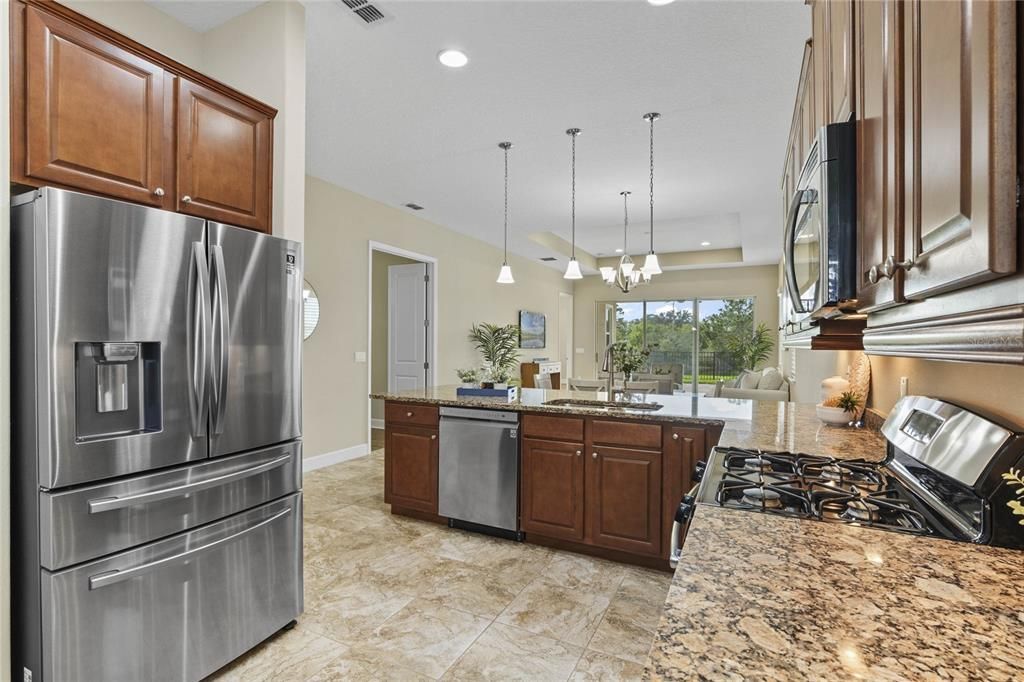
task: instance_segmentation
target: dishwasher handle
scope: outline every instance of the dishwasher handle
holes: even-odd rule
[[[457,425],[499,430],[505,430],[509,432],[508,438],[515,440],[518,439],[518,431],[519,427],[518,423],[500,422],[472,418],[450,417],[446,417],[442,416],[440,421],[441,427],[442,439],[444,438],[445,426],[452,427]]]

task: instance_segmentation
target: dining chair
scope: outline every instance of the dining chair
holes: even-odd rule
[[[632,393],[644,393],[649,395],[657,393],[659,388],[659,381],[626,381],[624,384],[625,391]]]
[[[605,382],[597,380],[590,380],[575,378],[570,378],[568,381],[569,390],[574,391],[591,391],[596,392],[605,388]]]

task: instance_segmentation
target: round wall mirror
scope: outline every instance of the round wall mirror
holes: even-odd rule
[[[303,301],[303,340],[307,339],[312,335],[318,324],[320,313],[320,306],[318,297],[312,286],[308,281],[304,280],[302,293]]]

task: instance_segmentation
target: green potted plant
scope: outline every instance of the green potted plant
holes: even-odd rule
[[[456,371],[461,383],[465,387],[477,387],[479,382],[479,371],[476,369],[457,369]]]
[[[741,363],[742,368],[754,370],[758,364],[763,363],[771,357],[771,352],[774,346],[773,334],[765,323],[761,323],[749,334],[741,334],[730,337],[726,341],[726,350]]]
[[[628,380],[631,379],[632,375],[643,368],[647,363],[651,353],[651,347],[642,347],[622,341],[613,345],[612,350],[612,357],[616,371],[621,371]]]
[[[863,400],[858,393],[851,391],[846,391],[840,394],[830,397],[817,407],[817,417],[828,424],[845,425],[856,420]]]
[[[500,388],[506,386],[514,375],[513,371],[518,362],[519,328],[516,324],[498,325],[487,323],[472,325],[468,337],[480,353],[484,363],[484,383]]]

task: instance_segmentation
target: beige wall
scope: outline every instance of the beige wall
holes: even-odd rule
[[[305,21],[303,5],[296,0],[272,0],[204,33],[196,32],[168,15],[139,0],[72,0],[63,4],[149,47],[278,109],[274,124],[273,213],[274,234],[298,241],[303,240],[305,175]]]
[[[321,326],[304,344],[303,375],[303,400],[305,455],[312,456],[367,444],[369,386],[367,366],[354,360],[355,352],[366,351],[372,355],[385,349],[368,348],[369,268],[368,242],[372,240],[438,259],[435,284],[438,288],[438,306],[435,316],[439,353],[436,377],[439,384],[457,383],[456,368],[479,366],[479,359],[466,337],[473,322],[516,323],[520,308],[546,313],[549,325],[557,324],[558,292],[573,290],[558,271],[513,255],[509,261],[516,279],[515,285],[498,285],[495,280],[501,261],[501,251],[487,244],[419,218],[405,210],[388,206],[310,176],[306,185],[306,228],[305,273],[321,300]],[[526,351],[522,357],[555,356],[555,334],[548,332],[550,348]]]
[[[755,324],[763,322],[773,329],[778,327],[777,265],[672,271],[656,276],[651,284],[640,287],[626,296],[616,288],[608,287],[598,276],[589,276],[577,282],[574,294],[574,347],[585,352],[575,354],[574,374],[580,377],[596,377],[597,362],[596,354],[602,350],[597,347],[597,303],[605,301],[626,301],[740,297],[754,297]]]
[[[386,391],[388,387],[388,331],[389,323],[388,310],[389,266],[394,265],[412,264],[418,261],[396,255],[375,250],[372,255],[372,275],[371,298],[372,315],[371,348],[377,350],[372,355],[370,387],[372,391]],[[384,413],[382,401],[374,401],[371,405],[371,418],[376,419],[383,419]]]
[[[197,70],[202,70],[202,35],[152,6],[138,0],[60,0],[62,4],[151,48]]]

